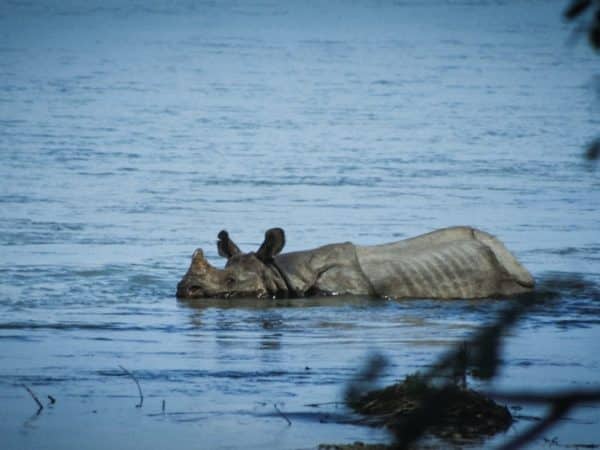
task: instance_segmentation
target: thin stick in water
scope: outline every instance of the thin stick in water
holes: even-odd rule
[[[38,406],[38,415],[43,409],[43,405],[39,399],[36,395],[27,385],[23,383],[22,385],[27,391],[31,396]]]
[[[279,414],[280,415],[287,421],[288,425],[289,426],[293,425],[292,424],[291,420],[278,408],[277,404],[274,403],[273,405],[275,409]]]
[[[141,408],[143,404],[144,396],[143,398],[143,393],[139,382],[137,378],[129,371],[122,366],[120,364],[119,366],[127,375],[133,379],[137,386],[140,398],[140,403],[136,405],[136,408]]]
[[[337,405],[344,404],[344,402],[336,401],[330,401],[332,402],[328,402],[314,403],[304,404],[304,406],[317,408],[321,406],[330,405]]]

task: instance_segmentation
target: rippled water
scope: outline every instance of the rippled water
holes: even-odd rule
[[[225,227],[243,249],[256,249],[266,228],[279,225],[287,231],[288,251],[348,240],[362,244],[389,242],[453,224],[470,224],[498,235],[542,284],[561,292],[560,300],[522,321],[508,339],[500,387],[592,387],[600,383],[600,348],[598,172],[581,158],[582,146],[598,133],[598,101],[593,81],[599,59],[583,44],[567,46],[570,28],[559,19],[564,2],[533,1],[195,2],[86,2],[49,0],[0,3],[0,443],[3,448],[166,448],[176,444],[184,448],[313,448],[321,442],[385,441],[384,432],[344,423],[350,417],[341,405],[305,406],[341,400],[343,388],[367,355],[379,351],[390,360],[384,383],[426,366],[453,343],[493,317],[502,301],[388,301],[360,298],[312,299],[292,301],[178,302],[173,293],[195,247],[201,247],[217,265],[216,232]],[[550,434],[564,444],[599,442],[600,408],[588,407],[575,411]],[[40,414],[21,383],[27,383],[47,404],[47,394],[57,399]],[[136,384],[118,366],[135,373],[146,397],[139,409]],[[509,434],[532,422],[522,419]],[[293,421],[289,427],[274,404]]]

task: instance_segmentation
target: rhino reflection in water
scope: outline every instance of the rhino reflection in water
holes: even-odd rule
[[[218,254],[228,259],[225,268],[219,269],[212,267],[205,258],[201,249],[194,251],[190,268],[177,286],[177,297],[182,298],[207,298],[251,297],[266,298],[299,297],[314,295],[363,295],[400,298],[476,298],[523,293],[533,289],[534,281],[531,275],[497,239],[488,233],[468,227],[454,227],[439,230],[406,240],[376,246],[359,246],[348,242],[328,245],[311,250],[281,253],[285,243],[284,230],[277,228],[267,230],[263,244],[256,252],[242,253],[224,230],[218,234]]]

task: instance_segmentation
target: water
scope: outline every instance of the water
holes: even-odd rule
[[[494,318],[500,301],[381,301],[359,298],[191,303],[177,302],[173,294],[196,246],[217,266],[216,233],[225,227],[242,249],[255,250],[267,228],[280,225],[287,231],[287,251],[350,240],[362,244],[384,243],[454,224],[472,224],[498,236],[543,285],[558,277],[579,277],[587,287],[583,292],[560,283],[561,300],[521,322],[508,339],[499,387],[594,387],[600,382],[598,172],[581,157],[583,147],[599,130],[597,90],[593,81],[599,59],[585,45],[567,46],[571,28],[559,19],[564,2],[531,1],[315,2],[84,2],[50,0],[29,2],[9,1],[0,3],[0,446],[7,449],[54,448],[160,448],[171,447],[306,449],[323,442],[386,441],[385,432],[343,423],[349,416],[341,405],[304,406],[313,403],[341,401],[344,386],[367,355],[379,351],[391,361],[382,382],[389,382],[430,364],[453,343]],[[547,435],[563,444],[600,443],[600,408],[579,408]],[[46,405],[51,394],[57,402],[36,415],[36,406],[20,383],[30,385]],[[145,401],[139,409],[136,384],[118,366],[134,372],[142,387]],[[509,435],[534,422],[521,418]],[[290,427],[273,404],[291,419]],[[527,407],[521,415],[541,413]]]

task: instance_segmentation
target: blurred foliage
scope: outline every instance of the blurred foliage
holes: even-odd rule
[[[578,38],[582,34],[586,34],[591,47],[600,52],[600,0],[572,0],[567,8],[563,13],[566,21],[578,23],[574,30],[574,39]],[[600,157],[600,137],[587,146],[584,157],[589,161],[597,161]]]
[[[590,44],[593,48],[600,51],[600,1],[586,0],[572,0],[568,7],[564,12],[564,17],[569,21],[578,21],[578,26],[576,32],[582,32],[586,33]]]
[[[598,160],[599,157],[600,159],[600,138],[594,141],[590,144],[588,146],[586,151],[585,156],[587,160],[592,161]]]
[[[385,357],[379,354],[375,354],[370,356],[369,356],[353,380],[346,386],[345,399],[346,403],[352,407],[355,406],[364,393],[373,389],[374,385],[381,376],[388,363]]]
[[[457,402],[462,402],[456,392],[475,393],[466,388],[467,373],[474,378],[492,380],[497,376],[502,364],[501,355],[505,335],[522,317],[534,310],[549,307],[563,296],[577,297],[595,295],[597,289],[595,283],[588,282],[579,276],[567,277],[563,275],[546,280],[532,292],[520,295],[511,300],[509,306],[500,312],[495,321],[477,331],[468,339],[449,351],[423,373],[418,373],[407,376],[404,382],[375,392],[375,386],[387,364],[386,360],[380,355],[371,356],[357,376],[349,385],[346,391],[346,400],[348,405],[361,412],[381,413],[380,409],[394,404],[393,393],[400,393],[404,398],[396,401],[398,405],[406,403],[407,391],[419,394],[418,404],[411,408],[397,408],[386,412],[385,424],[390,428],[395,438],[393,448],[404,449],[412,446],[427,434],[448,426],[448,412],[457,409]],[[486,393],[490,398],[524,404],[540,404],[548,407],[548,413],[535,424],[514,437],[501,448],[508,449],[520,448],[539,437],[541,433],[552,427],[571,409],[580,404],[600,401],[600,389],[582,391],[574,390],[546,393],[518,392]],[[458,420],[452,423],[455,430],[461,433],[472,425],[466,413],[462,412],[457,417],[463,417],[464,421]],[[386,396],[375,401],[375,396],[382,393]]]
[[[410,448],[430,431],[439,425],[445,409],[452,406],[448,399],[440,394],[458,388],[465,390],[467,375],[484,380],[494,380],[500,368],[503,339],[507,331],[525,315],[536,308],[545,307],[564,295],[574,298],[599,298],[597,286],[587,282],[580,276],[567,277],[561,276],[547,281],[533,292],[519,296],[500,314],[495,322],[482,328],[469,339],[452,349],[435,363],[423,374],[418,373],[406,376],[403,386],[411,392],[423,394],[419,405],[412,413],[403,416],[390,425],[395,438],[393,448],[401,449]],[[566,390],[549,393],[533,393],[529,390],[504,393],[488,393],[495,399],[525,404],[547,405],[547,414],[535,424],[513,437],[500,448],[504,450],[520,448],[530,443],[561,420],[573,407],[583,404],[600,402],[600,389],[582,390]],[[591,47],[600,52],[600,0],[572,0],[564,12],[564,19],[575,24],[574,37],[585,34]],[[374,391],[377,382],[387,364],[386,359],[379,354],[370,357],[357,376],[346,388],[346,403],[358,410],[364,406],[363,400]],[[590,162],[600,159],[600,137],[587,146],[584,157]],[[378,392],[384,392],[399,388],[395,384]]]
[[[415,396],[423,396],[428,392],[429,386],[425,378],[418,372],[407,375],[405,378],[403,383],[406,390],[410,395]]]

